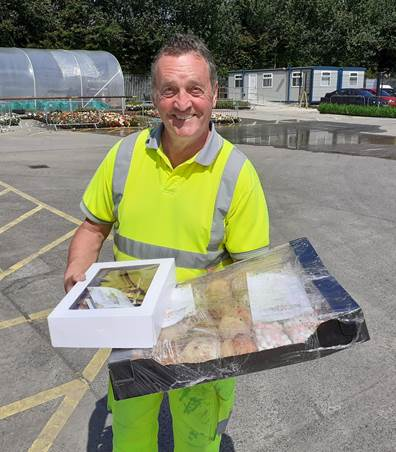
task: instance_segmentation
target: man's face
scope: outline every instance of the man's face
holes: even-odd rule
[[[156,86],[153,99],[168,134],[173,139],[183,138],[200,139],[207,133],[212,109],[216,102],[216,95],[212,93],[217,90],[217,86],[212,90],[209,74],[209,67],[205,60],[194,52],[178,56],[164,55],[158,60],[156,70]]]

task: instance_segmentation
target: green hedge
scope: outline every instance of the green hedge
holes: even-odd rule
[[[396,107],[371,106],[355,105],[345,104],[325,103],[321,103],[318,107],[319,112],[325,114],[338,114],[358,116],[379,117],[383,117],[396,118]]]
[[[218,109],[250,109],[250,104],[246,101],[237,101],[225,99],[218,99],[215,108]]]

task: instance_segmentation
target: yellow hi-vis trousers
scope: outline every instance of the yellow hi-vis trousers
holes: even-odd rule
[[[175,452],[219,452],[221,436],[225,429],[233,407],[235,390],[235,378],[230,378],[169,391],[169,400],[172,418]],[[159,393],[118,401],[114,400],[111,383],[109,387],[108,402],[109,408],[112,412],[113,444],[113,452],[158,452],[158,417],[163,394]]]

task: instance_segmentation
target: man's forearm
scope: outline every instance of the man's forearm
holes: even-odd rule
[[[65,272],[64,285],[67,292],[71,289],[76,282],[83,280],[86,271],[92,263],[96,262],[100,252],[103,243],[111,230],[111,225],[96,224],[86,219],[81,226],[77,230],[71,242],[69,249],[67,267]]]

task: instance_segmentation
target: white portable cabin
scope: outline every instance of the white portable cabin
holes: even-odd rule
[[[366,68],[359,67],[310,66],[312,67],[295,67],[272,69],[265,69],[230,71],[228,78],[228,98],[235,100],[244,100],[250,103],[259,105],[267,101],[290,102],[299,102],[304,95],[309,103],[318,103],[326,93],[344,88],[363,88]]]

